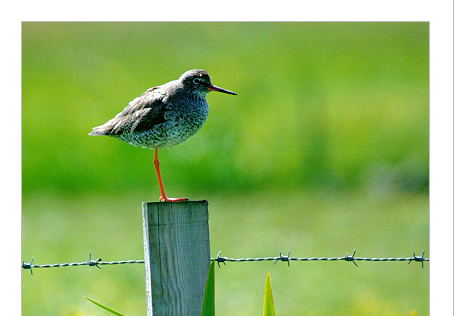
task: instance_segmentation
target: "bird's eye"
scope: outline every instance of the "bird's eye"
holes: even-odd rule
[[[194,78],[193,81],[194,84],[201,84],[202,82],[203,81],[199,78]]]

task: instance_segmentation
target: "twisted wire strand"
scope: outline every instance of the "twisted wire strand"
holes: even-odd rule
[[[82,266],[86,265],[91,266],[112,265],[127,264],[141,263],[143,264],[145,260],[122,260],[120,261],[92,261],[67,263],[51,264],[35,265],[31,265],[30,268],[50,268],[65,267]],[[25,268],[29,264],[25,263],[24,264],[23,268]]]

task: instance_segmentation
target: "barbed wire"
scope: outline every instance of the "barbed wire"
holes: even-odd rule
[[[274,265],[279,261],[287,262],[288,266],[290,265],[290,261],[351,261],[354,265],[358,267],[357,263],[354,261],[368,261],[375,262],[398,261],[408,261],[409,265],[412,261],[421,262],[423,269],[424,267],[424,261],[429,261],[429,258],[424,258],[424,249],[422,252],[421,256],[416,256],[414,251],[412,257],[400,258],[373,258],[355,257],[356,248],[350,256],[347,251],[346,256],[338,257],[318,257],[306,258],[290,257],[290,252],[289,250],[287,256],[281,254],[277,257],[251,258],[244,258],[236,259],[224,257],[220,257],[221,251],[218,254],[216,258],[212,258],[211,260],[217,262],[219,267],[221,262],[225,264],[226,261],[231,262],[251,262],[270,261],[274,261]]]
[[[286,262],[290,267],[290,261],[342,261],[353,262],[354,265],[358,267],[356,261],[382,262],[399,261],[407,261],[409,265],[413,261],[421,263],[422,268],[424,268],[424,261],[429,261],[429,258],[424,258],[424,249],[422,252],[421,256],[416,256],[414,251],[413,256],[400,258],[375,258],[355,257],[356,248],[351,256],[347,253],[341,257],[310,257],[308,258],[290,257],[290,249],[286,256],[281,253],[277,256],[273,257],[253,258],[236,258],[220,257],[221,251],[219,251],[216,257],[211,259],[211,261],[217,262],[219,268],[221,267],[219,263],[234,262],[253,262],[274,261],[274,265],[279,261]],[[68,263],[52,264],[47,264],[41,265],[33,264],[34,258],[32,258],[30,263],[22,262],[22,269],[29,270],[33,276],[33,268],[49,268],[70,267],[87,265],[88,266],[94,266],[100,269],[102,265],[140,264],[144,264],[144,260],[133,260],[111,261],[104,261],[100,258],[92,260],[90,252],[88,261]]]
[[[32,258],[30,263],[22,262],[22,268],[31,270],[30,271],[33,275],[33,268],[52,268],[67,267],[82,266],[86,265],[90,266],[94,266],[101,269],[100,265],[109,265],[132,264],[139,263],[143,264],[145,260],[133,260],[111,261],[104,261],[100,258],[93,260],[91,258],[91,252],[88,261],[80,262],[66,263],[52,264],[36,265],[33,264],[34,258]]]

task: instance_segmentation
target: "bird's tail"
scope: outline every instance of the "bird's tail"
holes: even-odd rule
[[[100,126],[94,127],[92,132],[87,135],[94,136],[104,136],[102,135],[109,136],[114,136],[120,133],[121,131],[121,121],[120,121],[115,118],[111,120]]]
[[[101,136],[110,135],[111,130],[110,129],[106,129],[104,125],[102,126],[94,127],[92,132],[91,132],[87,135],[94,136]]]
[[[88,135],[93,136],[100,136],[105,135],[103,132],[94,130],[93,131],[88,134]]]

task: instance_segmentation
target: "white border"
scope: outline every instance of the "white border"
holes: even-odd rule
[[[3,6],[1,23],[2,53],[1,61],[2,71],[1,78],[2,128],[3,132],[1,170],[2,177],[1,190],[2,205],[0,234],[2,242],[1,258],[3,274],[8,276],[2,284],[3,300],[3,310],[8,310],[9,314],[18,315],[20,311],[21,269],[19,268],[21,243],[20,237],[21,221],[21,84],[21,21],[220,21],[430,21],[430,118],[431,190],[430,195],[431,217],[430,229],[431,233],[430,254],[430,283],[431,287],[430,310],[432,315],[453,315],[453,309],[453,250],[453,88],[453,0],[441,0],[419,1],[415,0],[347,1],[251,1],[136,1],[120,2],[83,0],[76,2],[46,1],[17,1]],[[17,299],[10,299],[13,293]]]

